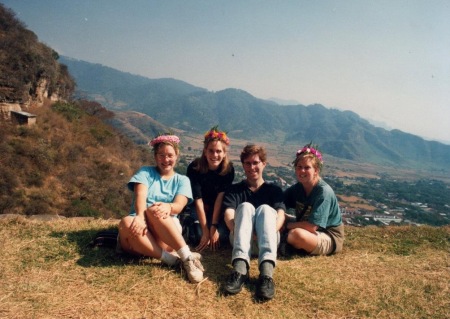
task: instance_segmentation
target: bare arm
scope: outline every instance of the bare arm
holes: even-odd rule
[[[201,198],[194,201],[195,205],[196,211],[200,226],[201,226],[202,230],[202,233],[206,228],[207,230],[207,225],[206,212],[205,212],[203,200]]]
[[[283,227],[285,220],[285,214],[284,210],[280,209],[277,210],[276,230],[279,231]]]
[[[183,209],[186,205],[188,201],[188,199],[183,195],[176,195],[172,203],[158,202],[155,203],[148,208],[149,212],[153,214],[157,217],[160,218],[166,218],[170,216],[171,215],[178,215]]]
[[[145,212],[147,208],[147,201],[148,188],[145,184],[136,183],[134,186],[135,205],[135,209],[136,215],[130,227],[131,232],[134,236],[138,236],[145,235],[147,231],[147,227],[145,219]]]
[[[220,242],[219,240],[220,236],[217,228],[217,224],[219,224],[220,218],[220,211],[222,207],[222,203],[224,195],[224,192],[220,192],[217,196],[214,205],[212,220],[212,225],[210,231],[210,244],[212,249],[215,250],[220,247]]]
[[[220,220],[220,212],[222,205],[223,198],[224,196],[224,192],[220,192],[217,196],[215,202],[213,212],[212,220],[212,224],[218,224]]]
[[[198,220],[202,231],[202,235],[199,243],[197,247],[195,247],[195,250],[200,252],[204,250],[209,244],[210,243],[209,234],[209,230],[207,224],[206,212],[205,212],[203,200],[201,198],[195,200],[195,206]]]

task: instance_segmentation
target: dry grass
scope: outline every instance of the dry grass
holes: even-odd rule
[[[266,303],[258,303],[253,299],[254,279],[257,274],[256,260],[252,260],[251,271],[253,279],[239,295],[226,297],[221,294],[220,286],[230,270],[230,250],[223,250],[217,253],[208,252],[204,256],[207,280],[198,285],[189,284],[179,273],[162,266],[155,260],[128,260],[116,256],[111,249],[86,247],[96,231],[117,225],[117,221],[72,219],[44,222],[17,217],[0,219],[0,318],[233,318],[450,318],[449,292],[450,274],[449,265],[450,227],[435,228],[427,227],[346,228],[348,238],[344,253],[330,257],[295,258],[279,261],[275,274],[277,289],[275,299]]]

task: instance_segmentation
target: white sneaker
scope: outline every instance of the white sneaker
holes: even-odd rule
[[[202,255],[200,253],[196,252],[191,252],[192,257],[197,260],[201,261],[202,259]],[[178,259],[179,257],[179,255],[174,251],[173,251],[169,253],[177,257]]]
[[[200,253],[196,252],[191,252],[192,257],[197,260],[201,261],[202,259],[202,255]]]
[[[189,281],[193,283],[197,283],[202,281],[203,279],[203,273],[204,269],[200,261],[201,260],[195,259],[192,254],[187,260],[183,262],[183,267],[187,274]]]

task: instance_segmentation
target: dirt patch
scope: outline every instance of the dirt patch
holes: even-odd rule
[[[358,209],[362,209],[370,211],[373,211],[377,209],[375,206],[373,206],[366,200],[357,196],[351,196],[339,195],[339,200],[340,206],[344,206],[348,208]]]

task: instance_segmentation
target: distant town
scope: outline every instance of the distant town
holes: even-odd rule
[[[385,173],[379,173],[372,178],[360,177],[338,176],[332,173],[334,170],[327,170],[332,172],[321,176],[334,190],[339,201],[344,223],[348,225],[359,226],[365,226],[374,225],[378,226],[391,225],[423,225],[440,226],[450,224],[450,185],[442,181],[433,179],[403,180],[398,180]],[[279,185],[285,189],[297,182],[292,167],[275,167],[268,165],[265,170],[265,180]],[[235,182],[240,181],[244,176],[241,165],[235,165],[236,173]],[[181,172],[194,157],[189,155],[180,162],[180,168]]]

